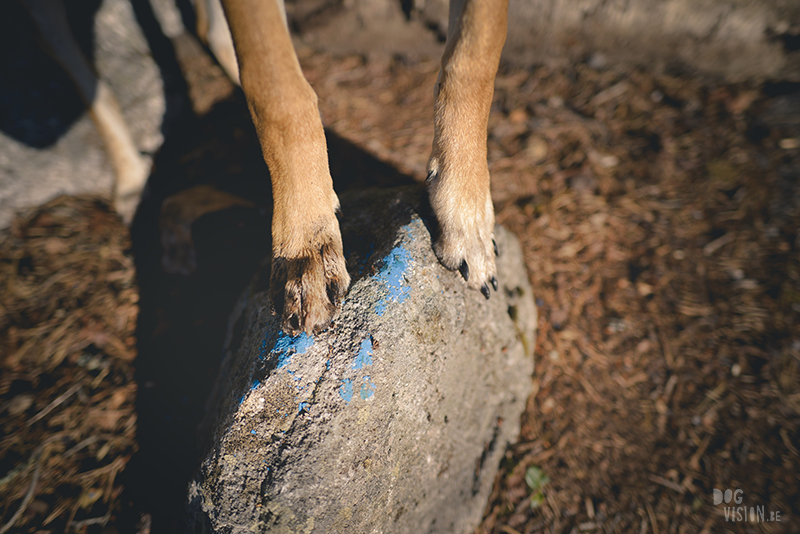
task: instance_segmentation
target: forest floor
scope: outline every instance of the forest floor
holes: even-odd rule
[[[477,533],[634,533],[799,532],[800,526],[800,87],[793,85],[740,86],[603,66],[591,61],[566,67],[539,66],[527,69],[501,66],[489,123],[489,157],[497,221],[519,236],[539,310],[536,368],[518,442],[509,446]],[[257,206],[252,210],[229,211],[213,223],[227,231],[263,235],[255,227],[268,219],[269,193],[243,99],[210,63],[177,45],[193,108],[181,139],[165,146],[155,172],[171,178],[142,205],[140,232],[129,233],[102,198],[65,197],[20,214],[0,242],[0,532],[147,532],[153,519],[136,507],[135,471],[156,455],[164,465],[179,464],[173,494],[180,494],[194,457],[179,457],[199,417],[197,407],[179,411],[213,381],[214,366],[192,366],[200,391],[171,391],[151,365],[147,351],[206,353],[212,363],[220,350],[227,310],[246,279],[214,285],[234,256],[244,274],[267,249],[250,252],[208,230],[198,229],[196,271],[188,276],[161,273],[157,200],[201,184],[212,184]],[[432,108],[438,61],[412,56],[340,56],[300,49],[301,63],[320,100],[320,110],[330,134],[333,176],[379,168],[384,163],[416,181],[423,181],[433,133]],[[192,332],[190,346],[178,345],[173,331]],[[733,506],[753,507],[754,515],[729,517]]]

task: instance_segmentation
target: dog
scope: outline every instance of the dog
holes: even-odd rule
[[[304,77],[291,41],[283,0],[210,0],[197,0],[198,29],[225,71],[243,90],[271,177],[274,207],[272,222],[272,263],[269,294],[284,331],[292,335],[317,333],[329,326],[349,286],[337,214],[340,205],[329,172],[326,142],[315,92]],[[427,190],[440,231],[432,247],[440,262],[449,270],[459,270],[469,287],[489,298],[489,285],[497,290],[494,235],[494,216],[487,159],[487,126],[495,79],[506,36],[508,0],[450,0],[448,30],[439,75],[434,88],[434,140],[428,164]],[[103,139],[116,173],[114,206],[126,222],[131,219],[150,171],[137,151],[112,91],[97,76],[70,33],[62,0],[23,0],[51,51],[72,78]]]

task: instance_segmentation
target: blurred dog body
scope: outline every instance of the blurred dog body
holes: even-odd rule
[[[50,53],[69,75],[101,136],[115,173],[113,198],[115,207],[125,222],[131,222],[150,171],[149,165],[141,156],[134,142],[113,91],[95,74],[95,70],[81,50],[68,24],[63,0],[21,0],[22,5],[29,11],[39,31],[39,35],[46,45]]]
[[[197,28],[230,78],[241,83],[271,177],[274,205],[272,225],[273,258],[270,285],[271,300],[286,333],[317,332],[329,324],[349,286],[336,210],[340,209],[329,172],[326,141],[314,91],[305,79],[291,41],[283,0],[208,0],[196,0]],[[490,192],[486,137],[495,77],[506,35],[508,0],[451,0],[446,46],[435,90],[434,137],[427,178],[431,205],[441,229],[433,248],[444,267],[459,270],[469,285],[489,297],[489,284],[497,288],[493,239],[494,215]],[[72,78],[102,138],[116,174],[113,197],[115,207],[126,223],[131,221],[150,170],[136,148],[112,91],[100,80],[72,36],[62,0],[21,0],[32,16],[52,54]]]

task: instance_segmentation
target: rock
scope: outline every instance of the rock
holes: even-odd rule
[[[208,427],[213,429],[208,452],[189,490],[187,509],[192,532],[448,533],[471,532],[480,520],[499,462],[507,446],[518,437],[519,420],[531,388],[536,311],[518,240],[502,227],[496,227],[500,289],[486,301],[479,291],[468,290],[459,274],[444,270],[433,254],[421,200],[425,198],[419,186],[385,191],[365,191],[342,197],[344,218],[341,225],[353,283],[335,324],[321,335],[289,337],[280,331],[267,298],[268,266],[257,275],[234,308],[218,382],[209,404]]]
[[[738,83],[746,81],[800,81],[800,52],[796,46],[800,16],[800,3],[792,0],[706,0],[702,2],[690,0],[525,0],[509,2],[508,36],[503,54],[503,61],[517,65],[552,64],[570,65],[583,60],[598,69],[621,65],[665,72],[686,71]],[[287,9],[292,27],[299,28],[304,41],[342,51],[369,53],[377,48],[396,53],[407,53],[409,38],[400,30],[390,30],[384,38],[363,39],[360,35],[380,32],[384,28],[396,27],[396,19],[401,18],[408,33],[417,31],[419,27],[433,29],[442,40],[446,34],[448,23],[448,0],[428,0],[403,4],[408,13],[400,13],[395,0],[351,0],[342,4],[333,2],[327,11],[319,9],[320,0],[296,0]],[[425,38],[417,38],[415,47],[428,46]]]
[[[742,2],[735,0],[709,0],[701,2],[690,0],[584,0],[578,3],[568,0],[529,0],[509,3],[509,29],[504,56],[506,60],[525,63],[538,63],[555,60],[564,63],[585,57],[594,69],[619,65],[669,73],[676,70],[737,83],[745,81],[800,81],[799,53],[789,44],[797,34],[796,22],[800,14],[800,3],[789,1],[757,0]]]

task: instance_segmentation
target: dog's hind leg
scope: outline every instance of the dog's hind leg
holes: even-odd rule
[[[116,175],[113,198],[115,208],[126,223],[131,222],[149,174],[150,166],[142,157],[135,145],[118,103],[111,89],[97,77],[92,67],[80,49],[68,25],[63,0],[22,0],[22,4],[28,9],[51,54],[62,66],[72,79],[94,122],[103,141]]]
[[[493,95],[494,81],[506,35],[508,0],[451,0],[446,48],[435,90],[435,132],[432,152],[428,166],[428,188],[432,207],[440,226],[440,233],[433,247],[441,263],[451,269],[459,269],[470,287],[481,290],[488,299],[490,285],[497,289],[495,261],[496,250],[493,241],[494,215],[490,189],[490,179],[487,161],[487,132],[489,112]]]
[[[349,285],[336,213],[339,207],[329,170],[325,135],[317,104],[317,96],[303,75],[291,42],[282,2],[278,0],[224,0],[223,4],[235,45],[242,86],[271,176],[274,207],[272,226],[273,261],[271,269],[270,292],[275,311],[280,315],[283,329],[292,334],[320,331],[329,324]]]
[[[233,83],[240,84],[239,71],[230,30],[220,0],[195,0],[195,10],[197,17],[197,31],[200,38],[206,42],[221,66]]]

